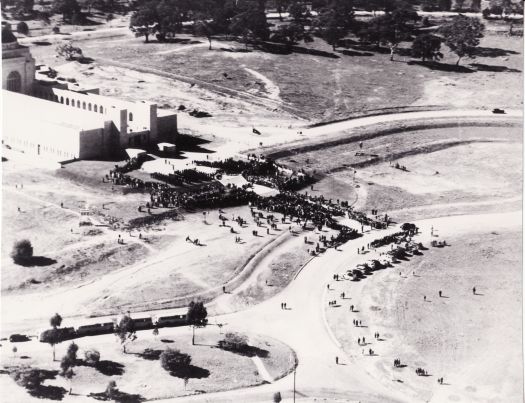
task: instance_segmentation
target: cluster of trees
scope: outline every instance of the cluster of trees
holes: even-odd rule
[[[314,36],[321,37],[335,49],[343,38],[353,32],[361,42],[389,47],[392,61],[401,42],[412,41],[412,55],[425,61],[442,59],[441,45],[445,43],[458,57],[457,65],[464,56],[472,56],[483,34],[484,26],[478,19],[459,15],[441,27],[435,34],[425,33],[418,35],[420,27],[420,17],[414,8],[415,1],[395,0],[360,1],[356,0],[325,0],[314,2],[313,6],[318,8],[314,18],[301,1],[274,0],[274,4],[280,12],[286,10],[290,13],[289,22],[278,24],[271,32],[265,14],[267,0],[148,0],[139,5],[131,18],[130,28],[138,36],[144,36],[147,43],[151,35],[156,35],[158,40],[163,41],[174,36],[186,26],[191,27],[194,34],[207,37],[211,48],[213,35],[222,34],[235,35],[242,38],[244,42],[269,40],[291,45],[300,41],[312,41]],[[366,21],[360,21],[355,18],[355,11],[357,7],[384,12]]]
[[[52,0],[50,7],[46,6],[43,10],[39,11],[34,10],[35,0],[14,0],[1,3],[3,8],[7,5],[14,7],[13,12],[14,18],[22,20],[32,18],[38,18],[49,24],[50,17],[54,14],[62,14],[64,22],[81,23],[84,18],[83,8],[89,16],[93,8],[103,12],[108,13],[107,18],[109,20],[113,18],[113,13],[119,11],[123,11],[122,4],[114,0]]]
[[[476,48],[479,44],[484,32],[484,26],[479,19],[458,15],[452,19],[452,21],[441,26],[436,35],[425,33],[416,37],[412,44],[411,52],[413,57],[421,58],[423,62],[428,61],[439,61],[443,56],[440,50],[442,42],[454,53],[458,56],[456,65],[458,65],[463,57],[474,57]]]
[[[511,0],[493,0],[489,2],[489,7],[482,11],[483,17],[489,19],[493,14],[501,19],[504,15],[508,15],[523,14],[523,4],[520,2],[514,2]]]
[[[144,36],[147,43],[152,34],[162,41],[172,37],[182,31],[184,24],[193,27],[194,33],[208,38],[211,48],[211,36],[220,34],[233,35],[242,38],[244,42],[269,40],[290,45],[302,41],[311,41],[314,35],[319,36],[335,47],[340,39],[357,27],[353,11],[359,6],[366,9],[390,12],[401,6],[409,8],[410,4],[402,0],[363,1],[351,0],[321,0],[313,2],[312,7],[316,12],[315,17],[309,11],[302,0],[277,0],[273,2],[279,12],[288,11],[290,15],[289,21],[279,24],[271,32],[266,16],[267,0],[145,0],[138,4],[137,10],[131,15],[130,28],[138,36]]]

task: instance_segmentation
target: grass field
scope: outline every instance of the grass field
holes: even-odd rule
[[[522,400],[522,352],[521,333],[522,300],[520,279],[522,270],[522,242],[519,222],[514,221],[520,214],[502,215],[497,217],[488,215],[453,217],[421,221],[421,234],[415,237],[416,242],[422,241],[427,248],[421,255],[409,257],[358,282],[345,281],[335,284],[337,293],[329,294],[327,299],[336,297],[340,291],[346,291],[346,299],[341,301],[337,307],[325,307],[328,323],[350,359],[387,386],[398,390],[415,401],[472,401],[487,402],[502,401],[517,402]],[[430,247],[430,239],[446,242],[448,246],[441,248]],[[417,376],[414,372],[417,367],[427,370],[429,376]],[[404,365],[396,369],[392,363],[397,358]],[[366,345],[358,345],[358,338],[362,339],[366,335]],[[355,319],[362,322],[358,328],[351,322]],[[444,385],[439,385],[436,380],[444,376]],[[355,306],[354,313],[349,312],[350,303]],[[369,356],[369,348],[375,353]],[[379,339],[373,336],[378,331]]]
[[[191,345],[191,331],[187,329],[174,331],[169,329],[160,329],[159,337],[153,337],[150,332],[139,332],[137,341],[127,346],[127,353],[123,353],[119,345],[112,336],[101,336],[78,339],[76,342],[80,348],[78,357],[83,359],[83,351],[94,348],[101,352],[101,359],[105,364],[98,369],[84,365],[75,366],[75,375],[71,382],[58,375],[56,380],[47,381],[46,385],[61,386],[68,390],[72,388],[74,396],[65,396],[64,401],[75,401],[75,396],[85,396],[89,393],[104,391],[110,380],[115,380],[119,389],[127,393],[136,394],[148,400],[152,400],[247,387],[263,383],[264,379],[259,372],[250,355],[242,355],[216,348],[218,341],[225,337],[215,325],[207,329],[196,329],[195,345]],[[249,342],[272,378],[277,379],[289,373],[295,362],[293,351],[283,343],[273,339],[256,335],[248,334]],[[10,343],[6,343],[1,348],[3,366],[27,365],[38,368],[53,370],[59,369],[59,362],[51,362],[51,349],[28,351],[30,346],[18,344],[19,351],[15,358],[11,352]],[[145,359],[141,355],[146,348],[161,352],[168,348],[177,349],[191,356],[192,372],[187,381],[169,373],[161,367],[159,359]],[[57,346],[57,359],[63,356],[69,343],[65,342]],[[27,395],[24,390],[18,387],[16,400],[5,400],[10,403]],[[4,385],[14,382],[6,375],[1,375],[0,382]],[[24,354],[30,358],[21,359]]]
[[[516,127],[454,127],[393,133],[364,140],[361,149],[358,140],[334,147],[321,148],[283,158],[283,162],[293,167],[301,167],[327,174],[325,178],[315,185],[313,195],[318,193],[330,198],[348,200],[356,209],[365,211],[373,209],[390,212],[393,218],[414,218],[440,213],[430,211],[432,206],[452,207],[458,203],[465,203],[462,210],[471,212],[473,206],[468,204],[490,201],[494,204],[520,198],[521,190],[521,152],[522,146],[521,129]],[[407,167],[407,172],[394,168],[395,162]],[[422,206],[428,209],[407,213],[408,209]],[[365,152],[367,156],[355,156],[359,152]]]
[[[71,286],[87,285],[90,290],[78,302],[86,314],[133,308],[147,309],[151,304],[185,305],[187,301],[174,302],[174,297],[183,298],[198,293],[205,299],[222,292],[220,287],[240,272],[250,257],[280,233],[275,231],[255,237],[250,233],[256,225],[251,221],[248,207],[226,209],[227,227],[219,227],[218,213],[210,214],[205,224],[201,212],[181,214],[175,219],[129,231],[125,229],[127,220],[145,215],[136,209],[150,199],[148,194],[133,193],[123,194],[123,187],[102,183],[102,177],[114,163],[108,162],[84,161],[70,165],[58,171],[39,169],[13,161],[3,162],[4,201],[3,205],[2,290],[6,293],[23,293],[15,299],[39,298],[50,289],[62,292],[71,292]],[[27,267],[14,264],[9,257],[14,241],[28,238],[34,247],[34,255],[40,257]],[[79,227],[79,213],[87,204],[95,221],[113,225],[97,227]],[[233,225],[236,234],[230,234],[231,216],[242,216],[249,224],[243,228]],[[109,272],[115,275],[98,288],[94,285]],[[199,239],[204,246],[196,246],[185,241],[186,236]],[[63,308],[75,314],[76,308],[71,305]],[[234,243],[234,236],[240,236],[244,243]],[[162,212],[166,209],[152,209],[153,216]],[[124,244],[117,244],[119,234],[124,240]],[[141,284],[140,293],[133,292]],[[116,281],[109,292],[109,283]]]
[[[319,39],[305,47],[325,52],[332,57],[293,53],[285,56],[256,50],[246,52],[230,51],[244,49],[241,43],[215,40],[212,50],[208,50],[206,39],[180,35],[176,43],[143,43],[143,38],[135,38],[130,34],[118,38],[84,39],[77,42],[87,56],[96,60],[92,66],[69,63],[63,74],[75,77],[82,82],[100,86],[104,94],[136,99],[148,99],[172,109],[183,103],[187,107],[202,107],[224,119],[233,108],[251,116],[253,111],[234,102],[221,88],[239,91],[272,101],[278,101],[294,115],[310,121],[328,121],[347,117],[356,112],[389,107],[402,107],[412,105],[441,105],[451,107],[522,107],[521,94],[505,89],[520,87],[523,64],[521,39],[488,33],[482,40],[476,59],[464,59],[462,71],[454,71],[455,57],[444,48],[445,57],[440,65],[432,67],[408,63],[412,60],[408,55],[409,42],[401,45],[400,54],[392,63],[387,53],[373,49],[363,50],[361,45],[356,43],[355,48],[333,52],[330,46]],[[47,46],[31,46],[37,61],[55,66],[60,64]],[[260,122],[267,116],[282,121],[290,120],[286,114],[277,115],[271,110],[281,108],[273,102],[265,108],[255,107],[260,113],[252,115]],[[133,68],[158,75],[132,75]],[[195,87],[187,85],[193,80],[203,80]],[[155,91],[157,84],[163,90]],[[482,90],[484,97],[476,96]]]

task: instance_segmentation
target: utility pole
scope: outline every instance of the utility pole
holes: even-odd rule
[[[296,402],[295,397],[296,399],[296,365],[294,368],[294,384],[293,397],[293,401],[294,403]]]

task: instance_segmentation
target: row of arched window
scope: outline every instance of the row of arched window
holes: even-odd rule
[[[62,96],[58,97],[58,96],[52,93],[43,91],[36,91],[35,95],[40,98],[45,99],[52,101],[59,102],[68,106],[71,106],[79,108],[90,111],[103,114],[104,112],[104,107],[101,105],[94,104],[83,102],[82,103],[78,100],[72,99],[71,100],[67,97],[65,98]],[[133,121],[133,113],[129,112],[128,115],[128,119],[130,122]]]
[[[104,112],[104,108],[101,104],[99,107],[97,104],[87,103],[85,101],[81,103],[80,100],[71,99],[67,97],[59,96],[52,93],[46,92],[37,91],[36,96],[40,98],[45,99],[63,104],[81,109],[103,114]]]

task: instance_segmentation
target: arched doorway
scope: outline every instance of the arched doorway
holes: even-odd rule
[[[10,91],[17,92],[21,92],[22,82],[21,76],[17,71],[13,71],[8,75],[7,80],[7,90]]]

